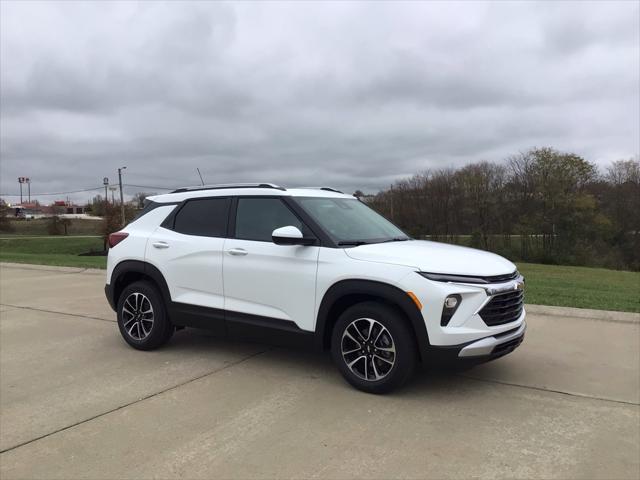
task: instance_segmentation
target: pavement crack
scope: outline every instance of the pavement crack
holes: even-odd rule
[[[272,350],[271,347],[251,354],[236,361],[228,363],[225,365],[203,374],[180,383],[142,397],[135,400],[98,414],[53,431],[4,449],[0,450],[0,454],[3,454],[38,441],[81,425],[110,414],[119,411],[128,407],[184,386],[227,369],[245,362],[255,357]]]
[[[558,390],[547,388],[508,382],[492,379],[487,379],[461,374],[457,375],[461,377],[480,382],[491,383],[527,389],[545,392],[561,394],[564,395],[579,398],[583,398],[595,400],[622,404],[625,405],[640,406],[640,403],[630,401],[614,399],[610,398],[593,396],[589,395]]]
[[[110,320],[98,317],[88,315],[71,313],[51,310],[32,307],[23,306],[3,303],[0,303],[1,306],[12,307],[12,308],[28,310],[41,312],[46,313],[56,314],[76,317],[97,320],[112,323],[116,323],[116,320]]]

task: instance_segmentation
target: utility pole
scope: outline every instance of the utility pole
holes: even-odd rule
[[[126,166],[123,167],[119,168],[118,169],[119,184],[120,192],[121,209],[122,221],[122,226],[126,225],[125,224],[125,210],[123,197],[122,176],[122,170],[126,169]]]
[[[23,202],[23,191],[22,186],[24,182],[25,178],[26,177],[18,177],[18,181],[20,186],[20,204],[24,203]]]
[[[31,203],[30,194],[30,186],[31,180],[27,176],[26,181],[28,188],[28,203]]]
[[[106,205],[108,201],[108,195],[107,190],[109,185],[109,181],[108,177],[104,177],[103,179],[103,183],[105,190],[105,208],[106,210]]]

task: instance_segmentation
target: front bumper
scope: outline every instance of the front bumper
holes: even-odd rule
[[[523,342],[526,329],[526,322],[523,320],[519,326],[507,331],[457,345],[443,346],[437,346],[431,345],[426,356],[428,363],[432,362],[436,364],[448,365],[459,364],[473,364],[482,363],[496,359],[513,352]]]
[[[526,323],[524,320],[521,325],[517,329],[489,337],[474,341],[461,348],[458,354],[458,357],[470,358],[483,357],[497,358],[510,353],[518,347],[524,339],[526,328]]]

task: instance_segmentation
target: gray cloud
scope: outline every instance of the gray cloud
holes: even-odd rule
[[[424,169],[463,165],[476,160],[499,160],[535,145],[574,151],[599,164],[636,155],[640,150],[640,10],[637,2],[515,2],[303,3],[1,2],[0,39],[0,192],[17,192],[16,176],[31,176],[34,191],[65,191],[100,185],[103,175],[115,179],[115,168],[127,164],[126,183],[170,187],[198,183],[195,167],[200,167],[208,182],[272,181],[286,185],[325,184],[351,191],[357,188],[374,191],[401,177]],[[72,198],[85,199],[90,194],[77,194]]]

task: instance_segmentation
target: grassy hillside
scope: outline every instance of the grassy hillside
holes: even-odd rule
[[[12,220],[10,224],[12,229],[12,232],[0,232],[0,237],[5,237],[13,235],[49,235],[47,227],[51,220],[44,218],[39,219],[25,220]],[[99,235],[101,227],[103,223],[101,219],[71,219],[71,224],[68,228],[68,235]]]
[[[526,281],[526,303],[621,311],[640,312],[640,273],[596,268],[519,263],[518,268],[525,277]]]
[[[92,238],[66,236],[44,237],[40,238],[15,236],[9,239],[5,236],[0,238],[0,261],[9,262],[82,267],[91,268],[106,268],[106,257],[79,256],[78,254],[93,251],[100,251],[103,247],[103,241],[100,237]]]

